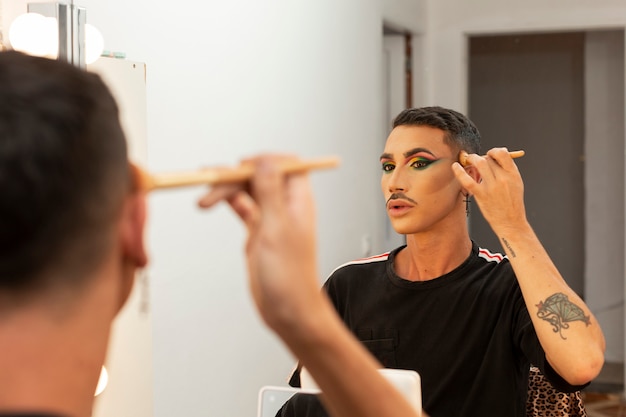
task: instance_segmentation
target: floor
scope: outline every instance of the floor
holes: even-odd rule
[[[584,393],[585,408],[589,417],[626,417],[626,402],[624,399],[622,394],[592,393]]]
[[[606,363],[600,375],[600,376],[582,392],[588,417],[626,417],[626,398],[624,395],[624,368],[623,364],[618,364]]]

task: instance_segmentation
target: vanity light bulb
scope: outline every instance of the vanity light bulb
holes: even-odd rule
[[[96,389],[94,396],[97,396],[103,392],[106,387],[108,383],[108,373],[106,369],[106,367],[102,366],[101,372]]]
[[[49,18],[37,13],[27,13],[19,16],[12,22],[9,31],[9,41],[13,49],[31,55],[52,58],[56,58],[58,54],[58,32],[56,18]]]
[[[85,56],[86,60],[86,64],[90,64],[96,61],[102,54],[104,50],[104,41],[103,36],[99,30],[88,22],[85,26],[85,46],[86,52]]]

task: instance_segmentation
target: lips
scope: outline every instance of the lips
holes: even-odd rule
[[[394,216],[401,215],[413,208],[413,204],[401,199],[393,199],[388,201],[387,206],[387,210],[389,214]]]
[[[393,199],[395,200],[390,200],[387,205],[388,209],[395,208],[411,207],[412,205],[409,203],[405,201],[397,199]]]

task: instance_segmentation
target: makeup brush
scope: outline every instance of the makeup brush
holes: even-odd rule
[[[469,156],[467,152],[462,150],[459,155],[459,163],[463,166],[465,167],[470,165],[467,160],[468,156]],[[510,151],[509,154],[513,159],[521,157],[525,155],[525,151],[523,150],[519,150],[517,151]]]
[[[192,171],[157,174],[151,174],[138,168],[140,175],[141,186],[144,190],[149,191],[160,189],[182,187],[196,185],[214,185],[228,183],[244,182],[249,180],[254,173],[254,168],[250,165],[243,165],[231,168],[209,168]],[[330,156],[313,159],[298,161],[290,161],[284,162],[280,165],[280,169],[286,174],[321,169],[327,169],[339,166],[339,158],[335,156]]]

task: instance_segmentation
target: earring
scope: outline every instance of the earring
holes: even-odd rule
[[[471,196],[469,193],[465,195],[465,200],[464,198],[465,206],[466,216],[469,216],[470,210]]]

